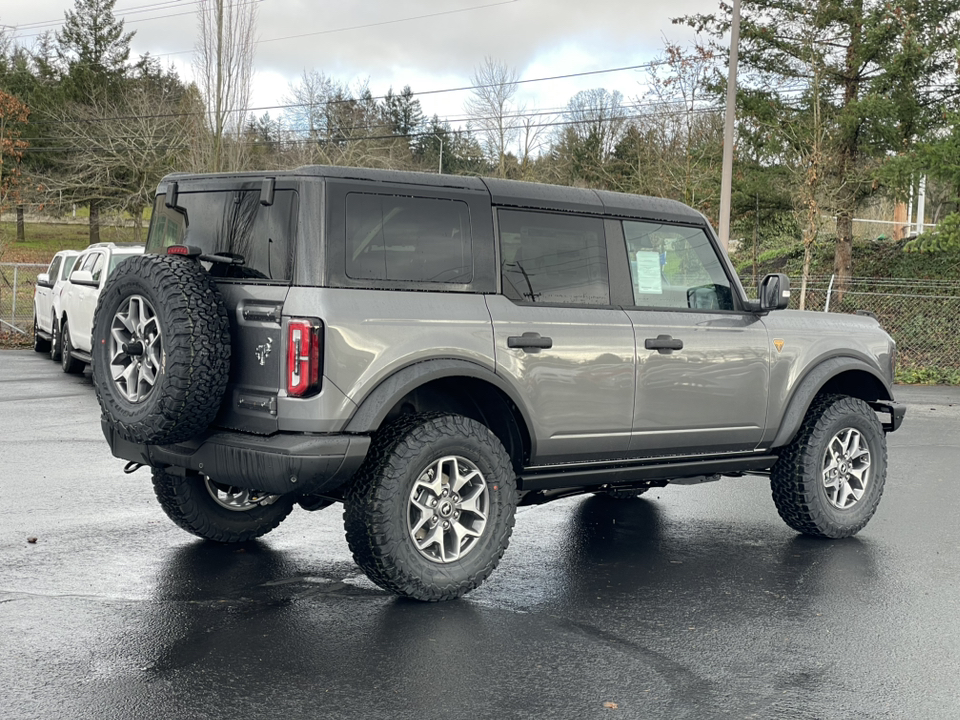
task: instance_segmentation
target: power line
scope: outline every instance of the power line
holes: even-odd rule
[[[445,124],[463,123],[472,120],[477,121],[502,120],[528,120],[536,118],[561,116],[569,111],[567,107],[548,109],[541,109],[531,112],[506,113],[502,115],[469,117],[449,116],[436,119]],[[688,112],[709,112],[715,107],[704,104],[691,108],[686,107],[686,101],[679,99],[632,103],[620,107],[627,111],[648,108],[666,108],[684,105],[683,109],[667,112],[668,116],[681,115]],[[605,118],[588,118],[568,121],[573,124],[591,123],[595,122],[603,124],[631,118],[644,117],[644,112],[633,115],[628,114],[612,116]],[[353,125],[337,125],[336,132],[351,132],[361,130],[371,130],[385,126],[385,122],[372,122],[367,124]],[[70,137],[60,136],[40,136],[29,138],[33,141],[52,141],[70,139],[82,139],[87,136],[75,135]],[[137,135],[120,136],[112,135],[111,140],[139,139]],[[510,129],[538,127],[534,125],[518,125]],[[127,118],[131,120],[140,120],[142,116]],[[388,137],[406,137],[406,135],[391,135]],[[420,134],[431,135],[433,131]],[[417,132],[409,135],[416,136]]]
[[[292,39],[350,31],[413,21],[512,4],[520,0],[500,0],[496,2],[462,8],[358,25],[254,41],[254,45]],[[197,11],[187,11],[130,20],[126,21],[126,14],[135,14],[131,11],[125,11],[119,19],[123,19],[125,24],[173,18],[193,14]],[[164,7],[164,9],[173,7],[177,0],[170,2],[161,2],[154,7],[141,5],[135,12],[147,12]],[[46,26],[50,28],[62,26],[64,21],[46,21],[33,24],[39,27]],[[156,57],[169,57],[193,52],[193,49],[153,55]],[[262,2],[262,0],[247,0],[230,5],[230,7],[241,7]],[[18,36],[22,38],[39,37],[43,32],[38,32]],[[194,0],[186,5],[199,5],[202,0]]]
[[[186,5],[195,5],[199,4],[200,0],[195,0],[182,5],[180,0],[165,0],[160,2],[128,8],[119,9],[114,13],[114,17],[118,19],[125,18],[130,15],[170,8],[176,6],[183,7]],[[18,30],[23,29],[32,30],[40,28],[52,28],[61,26],[65,24],[64,19],[57,19],[55,20],[38,21],[30,23],[23,23],[12,27]],[[23,37],[34,37],[42,33],[38,33],[22,36]]]
[[[313,144],[319,145],[324,144],[350,143],[364,141],[426,138],[434,136],[432,130],[414,133],[398,134],[392,133],[339,138],[325,138],[313,140],[303,138],[270,140],[257,140],[241,139],[237,142],[247,145],[272,146]],[[505,131],[583,125],[613,120],[626,121],[650,117],[647,113],[635,113],[601,121],[595,118],[579,120],[562,120],[525,125],[513,125],[504,127]],[[719,112],[717,107],[703,107],[699,108],[663,112],[660,117],[673,117],[687,114],[696,115],[704,115]],[[36,147],[24,149],[28,153],[59,152],[76,151],[76,147]],[[355,126],[355,129],[373,129],[378,126]],[[162,150],[173,148],[169,145],[157,147]],[[470,131],[452,131],[453,134],[462,134]],[[131,136],[125,139],[137,139]]]
[[[517,85],[553,81],[650,68],[666,64],[668,60],[662,60],[627,66],[543,77],[518,80],[505,83],[491,83],[413,92],[410,97],[415,97],[476,90],[507,85]],[[314,103],[305,102],[253,107],[238,108],[228,111],[234,113],[250,113],[274,110],[286,110],[296,108],[318,108],[322,106],[356,103],[361,101],[355,98],[345,98]],[[155,119],[171,117],[193,117],[208,115],[206,110],[186,113],[160,113],[152,115],[125,115],[100,118],[91,118],[56,121],[61,124],[74,123],[103,122],[137,119]],[[376,95],[362,100],[373,101],[386,99],[388,95]]]

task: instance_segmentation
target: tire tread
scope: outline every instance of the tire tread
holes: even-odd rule
[[[853,524],[841,524],[831,519],[818,495],[821,469],[820,450],[828,440],[830,423],[836,418],[852,414],[860,415],[883,437],[882,426],[870,406],[858,398],[835,394],[823,394],[816,397],[809,409],[794,440],[783,450],[771,471],[771,491],[778,513],[787,525],[801,533],[817,537],[832,538],[850,537],[860,531],[874,515],[883,491],[887,461],[886,442],[881,442],[881,458],[873,465],[883,471],[871,474],[870,482],[875,484],[879,491],[868,511]]]

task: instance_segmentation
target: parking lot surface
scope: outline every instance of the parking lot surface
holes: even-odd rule
[[[587,496],[520,510],[511,545],[500,567],[483,586],[459,601],[430,605],[396,599],[371,584],[354,565],[343,537],[339,505],[313,514],[299,510],[262,541],[223,547],[188,536],[165,517],[153,496],[147,470],[125,476],[103,439],[90,375],[64,376],[58,365],[30,351],[0,351],[0,689],[3,718],[594,718],[955,718],[960,716],[960,510],[956,468],[960,466],[960,388],[898,388],[898,399],[909,404],[903,428],[889,437],[889,478],[878,513],[858,537],[836,542],[800,537],[779,520],[764,477],[753,476],[694,487],[667,487],[629,501]]]

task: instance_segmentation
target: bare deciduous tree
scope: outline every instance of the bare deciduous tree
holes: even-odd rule
[[[151,203],[158,182],[163,175],[179,168],[190,148],[191,132],[184,124],[196,117],[199,99],[185,92],[179,82],[157,77],[130,81],[121,100],[95,100],[67,105],[52,111],[50,117],[60,129],[56,141],[63,149],[50,173],[41,179],[51,197],[67,196],[81,202],[96,199],[98,207],[129,213],[133,217],[136,240],[141,241],[143,211]]]
[[[199,33],[194,56],[194,73],[206,105],[209,138],[198,143],[195,164],[197,168],[216,172],[241,168],[243,164],[244,145],[242,138],[246,122],[252,82],[257,5],[253,3],[231,3],[227,0],[198,0]]]
[[[524,108],[515,106],[514,101],[517,90],[518,71],[487,56],[472,74],[473,88],[472,95],[465,104],[466,113],[470,116],[469,129],[477,134],[487,156],[496,167],[499,177],[506,177],[506,158],[509,147],[518,135],[518,123],[508,116],[523,114]]]
[[[573,134],[583,142],[592,139],[595,143],[598,156],[596,160],[598,165],[602,165],[605,159],[611,154],[622,137],[627,123],[627,113],[623,103],[623,95],[618,91],[611,92],[603,88],[596,88],[579,92],[568,101],[564,116]]]

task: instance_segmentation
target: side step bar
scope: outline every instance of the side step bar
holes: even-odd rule
[[[746,456],[625,466],[621,464],[602,467],[569,468],[553,471],[549,467],[523,470],[519,478],[520,491],[526,491],[610,484],[625,484],[648,480],[669,480],[688,477],[745,472],[769,469],[777,460],[776,454]]]

